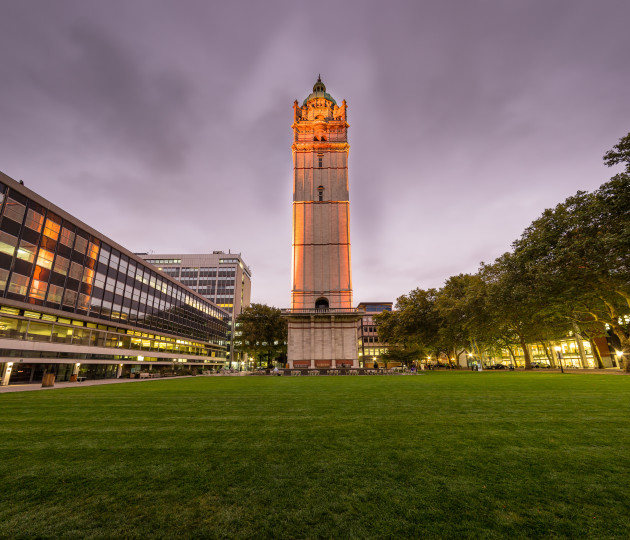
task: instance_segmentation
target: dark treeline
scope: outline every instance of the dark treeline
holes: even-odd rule
[[[540,343],[553,366],[554,361],[549,342],[574,333],[591,342],[593,353],[599,367],[604,367],[593,339],[612,331],[619,340],[623,351],[623,369],[630,371],[630,183],[630,132],[604,156],[605,165],[625,164],[625,171],[616,175],[592,193],[580,191],[552,209],[545,210],[512,245],[512,249],[489,264],[482,263],[477,273],[451,276],[440,289],[416,289],[398,298],[395,311],[377,315],[379,339],[392,345],[387,357],[408,364],[422,356],[443,355],[453,363],[464,350],[480,359],[483,353],[493,357],[501,350],[508,350],[513,358],[517,347],[522,348],[526,368],[531,368],[531,359],[526,344]]]

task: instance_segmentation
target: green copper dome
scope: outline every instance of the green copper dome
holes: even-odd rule
[[[303,107],[309,101],[313,99],[319,98],[323,98],[334,103],[336,106],[337,104],[330,94],[326,93],[326,88],[321,80],[321,76],[318,76],[318,79],[313,88],[313,92],[303,101]]]

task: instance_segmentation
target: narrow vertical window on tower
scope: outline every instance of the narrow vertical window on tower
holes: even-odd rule
[[[323,167],[323,154],[318,154],[318,167],[321,168]]]
[[[318,188],[318,201],[322,202],[323,200],[323,196],[324,188],[321,184]]]

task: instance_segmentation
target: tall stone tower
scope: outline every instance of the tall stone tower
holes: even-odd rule
[[[295,100],[293,125],[294,141],[292,146],[294,170],[293,203],[293,246],[291,310],[286,310],[289,326],[288,359],[290,367],[357,367],[357,320],[361,317],[352,306],[351,257],[350,250],[348,165],[347,118],[347,106],[344,99],[340,107],[327,91],[319,77],[311,93],[300,106]]]

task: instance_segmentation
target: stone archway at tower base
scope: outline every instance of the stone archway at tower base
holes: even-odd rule
[[[313,369],[358,368],[358,324],[364,312],[353,309],[289,309],[283,310],[283,314],[288,320],[288,349],[287,353],[289,369]]]

